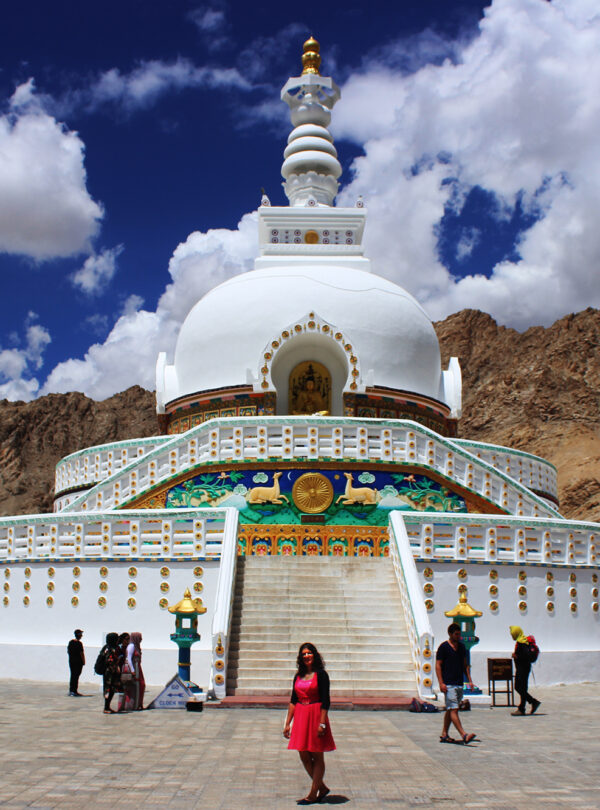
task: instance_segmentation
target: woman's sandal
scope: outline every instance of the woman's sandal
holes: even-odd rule
[[[328,787],[324,787],[323,789],[318,792],[317,801],[318,802],[322,802],[325,798],[330,792],[330,790]]]
[[[452,738],[447,734],[440,736],[440,743],[456,743],[456,740]]]
[[[468,733],[470,734],[464,734],[463,736],[462,743],[466,745],[476,739],[476,734],[472,733]]]

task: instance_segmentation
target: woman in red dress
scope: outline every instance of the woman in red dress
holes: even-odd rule
[[[320,801],[330,792],[323,780],[325,769],[324,752],[331,751],[336,748],[329,724],[328,713],[330,704],[329,687],[329,679],[319,652],[312,643],[301,644],[297,659],[297,672],[294,677],[291,697],[283,733],[284,737],[289,739],[288,749],[297,750],[303,765],[312,780],[311,790],[307,796],[296,803],[300,805],[309,805]]]

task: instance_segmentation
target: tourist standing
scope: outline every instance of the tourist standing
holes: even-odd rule
[[[84,632],[80,629],[74,630],[74,638],[69,641],[67,649],[70,673],[69,696],[81,696],[78,690],[78,684],[80,675],[85,664],[85,657],[84,648],[81,639]]]
[[[521,716],[525,715],[526,705],[528,701],[531,706],[530,714],[534,714],[542,703],[534,698],[528,693],[528,680],[531,668],[532,659],[531,658],[529,641],[519,626],[510,626],[510,632],[512,637],[515,641],[515,649],[512,656],[515,662],[515,689],[520,697],[520,702],[518,708],[510,714],[514,716]]]
[[[438,648],[436,656],[436,674],[438,679],[440,691],[445,694],[445,712],[443,722],[443,728],[440,742],[445,743],[461,742],[467,744],[477,737],[474,733],[465,733],[459,717],[459,706],[462,699],[465,676],[470,687],[473,688],[468,660],[466,647],[461,640],[461,630],[459,624],[453,623],[448,626],[448,641],[443,642]],[[450,722],[454,725],[461,737],[461,741],[457,741],[449,736]]]
[[[138,632],[132,632],[130,635],[130,642],[127,647],[126,655],[122,670],[123,700],[119,710],[131,711],[143,709],[143,701],[145,690],[145,680],[141,664],[142,654],[141,647],[142,635]]]
[[[119,638],[118,633],[114,632],[106,635],[106,644],[102,651],[104,659],[105,665],[103,676],[104,714],[111,714],[115,713],[110,704],[115,693],[121,690],[121,668],[122,660],[118,644]]]
[[[308,805],[322,800],[330,792],[323,780],[325,770],[324,753],[336,749],[329,724],[328,711],[330,706],[329,677],[325,669],[324,663],[316,647],[309,642],[300,646],[297,658],[297,671],[294,677],[290,702],[283,732],[284,737],[290,740],[287,749],[298,750],[301,761],[312,781],[311,789],[307,796],[296,803],[300,805]]]

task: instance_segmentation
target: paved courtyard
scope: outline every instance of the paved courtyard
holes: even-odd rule
[[[0,681],[1,721],[0,807],[13,808],[191,808],[235,810],[253,808],[292,809],[309,788],[296,753],[287,751],[282,735],[283,711],[259,709],[208,709],[201,713],[178,711],[150,711],[129,715],[104,715],[97,685],[82,684],[83,698],[69,698],[62,686],[12,681]],[[488,808],[492,810],[524,810],[528,808],[599,808],[600,717],[600,684],[531,689],[543,702],[537,715],[513,719],[508,708],[478,709],[463,715],[464,727],[477,733],[481,741],[467,747],[438,743],[441,715],[412,714],[407,712],[333,712],[331,718],[338,751],[328,755],[326,780],[332,790],[331,803],[345,804],[350,810],[373,808]]]

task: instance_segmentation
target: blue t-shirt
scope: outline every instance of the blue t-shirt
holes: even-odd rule
[[[436,660],[441,661],[442,679],[445,685],[462,686],[464,682],[464,673],[467,657],[466,647],[462,642],[458,642],[456,651],[449,642],[445,641],[439,647],[436,654]]]

